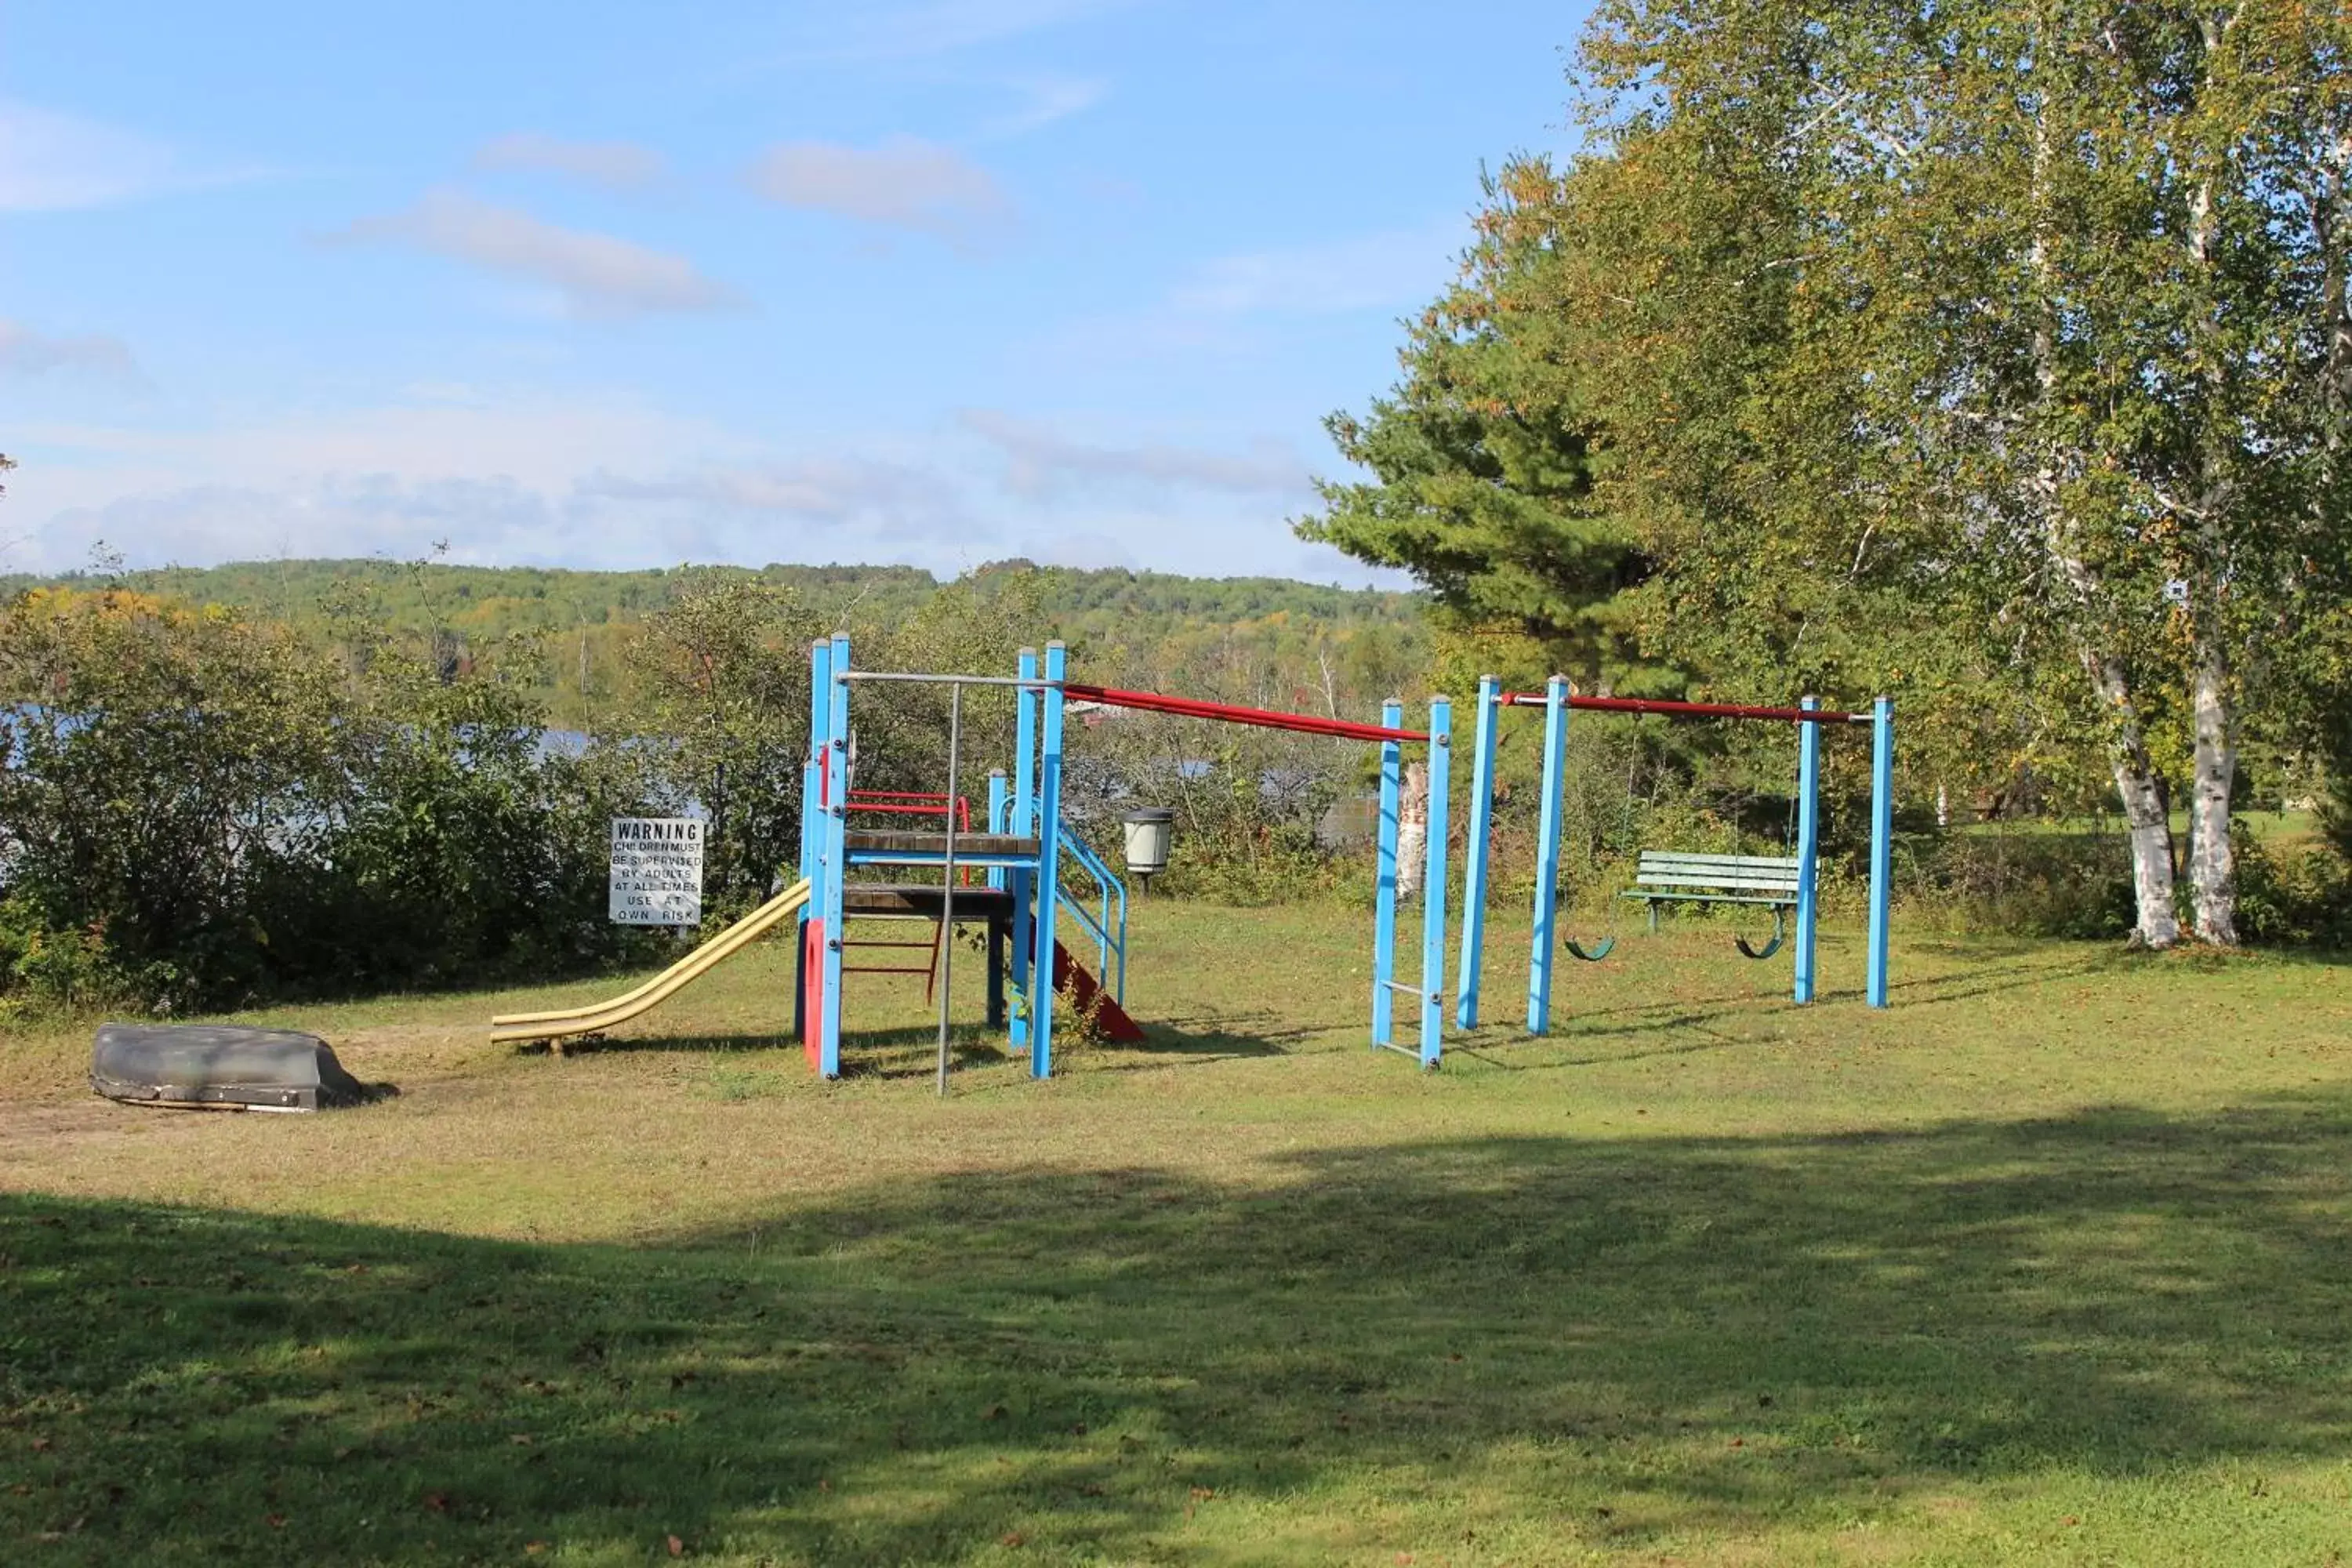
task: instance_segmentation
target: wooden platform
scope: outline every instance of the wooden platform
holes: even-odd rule
[[[880,829],[853,829],[844,832],[844,847],[852,858],[908,858],[923,861],[937,860],[944,856],[947,841],[944,834],[917,830]],[[1040,854],[1040,841],[1037,837],[982,833],[957,834],[955,847],[958,860],[1034,861]]]
[[[911,917],[935,921],[940,917],[943,890],[938,884],[848,884],[843,889],[845,912],[852,915]],[[954,889],[953,911],[956,921],[1010,921],[1014,905],[1010,890],[980,885]]]

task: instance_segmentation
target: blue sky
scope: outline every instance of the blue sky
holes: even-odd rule
[[[866,5],[406,0],[395,5],[0,3],[0,449],[19,459],[0,518],[10,568],[74,567],[102,540],[135,565],[330,554],[413,556],[446,539],[455,560],[625,568],[690,561],[907,562],[947,574],[1015,552],[1057,563],[1365,582],[1361,569],[1292,538],[1284,520],[1309,508],[1308,476],[1338,468],[1318,421],[1389,385],[1403,317],[1440,289],[1465,237],[1482,162],[1568,145],[1561,62],[1580,6],[1194,0],[921,0]]]

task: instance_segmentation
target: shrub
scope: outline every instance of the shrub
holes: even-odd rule
[[[2334,838],[2312,845],[2273,847],[2235,826],[2232,834],[2238,878],[2238,921],[2242,940],[2262,946],[2315,946],[2339,949],[2352,944],[2352,869]]]

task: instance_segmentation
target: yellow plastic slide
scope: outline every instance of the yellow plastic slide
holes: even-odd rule
[[[619,997],[575,1008],[495,1016],[491,1021],[493,1042],[547,1040],[602,1032],[641,1016],[797,912],[809,900],[812,885],[805,879],[780,893],[652,979]]]

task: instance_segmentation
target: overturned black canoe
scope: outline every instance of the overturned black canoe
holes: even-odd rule
[[[344,1069],[324,1040],[298,1032],[212,1026],[149,1026],[107,1023],[97,1030],[90,1079],[95,1092],[123,1102],[163,1106],[302,1111],[362,1103],[376,1095]]]

